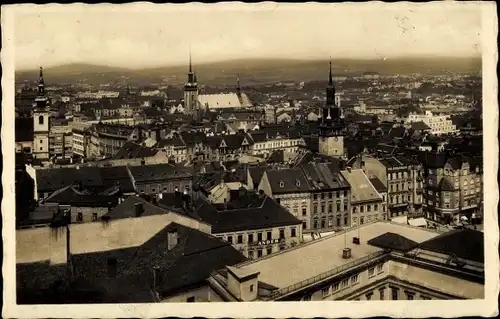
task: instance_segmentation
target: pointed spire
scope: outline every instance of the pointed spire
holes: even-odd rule
[[[238,72],[237,77],[237,88],[236,88],[238,92],[241,90],[240,85],[240,77]]]
[[[43,70],[44,69],[40,66],[39,80],[38,91],[39,95],[42,96],[45,94],[44,87]]]
[[[330,56],[329,67],[329,85],[333,85],[332,72],[332,67],[331,58]]]
[[[192,73],[192,65],[191,50],[191,46],[189,49],[189,72]]]

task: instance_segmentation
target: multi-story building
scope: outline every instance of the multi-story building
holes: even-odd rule
[[[401,156],[389,156],[379,159],[367,156],[362,159],[365,166],[365,171],[370,178],[376,176],[387,188],[387,196],[388,218],[392,218],[398,216],[419,213],[422,201],[422,184],[420,164],[405,157]]]
[[[283,127],[281,131],[274,130],[270,132],[267,130],[249,132],[248,135],[251,139],[250,154],[255,155],[262,155],[267,156],[276,151],[283,151],[288,154],[295,154],[299,152],[299,149],[305,146],[305,142],[299,132],[293,128]]]
[[[297,246],[278,254],[226,267],[225,271],[214,272],[208,280],[224,301],[317,301],[340,300],[421,300],[470,299],[481,299],[485,297],[484,256],[483,252],[484,236],[480,231],[464,230],[444,234],[427,229],[379,221],[320,238],[308,243]],[[467,247],[460,245],[449,245],[449,242],[467,242]]]
[[[424,176],[425,182],[423,202],[423,209],[427,218],[440,223],[447,224],[460,222],[463,215],[468,220],[481,218],[483,197],[482,169],[481,160],[460,154],[450,155],[443,153],[437,154],[426,154],[424,162]]]
[[[123,146],[128,140],[132,139],[137,130],[132,126],[117,124],[109,124],[99,123],[92,126],[88,131],[90,137],[88,142],[89,147],[88,156],[97,158],[101,157],[105,157],[109,158],[114,156]],[[135,139],[138,139],[137,135]]]
[[[375,221],[387,219],[387,212],[383,210],[385,209],[383,198],[372,184],[362,169],[354,169],[348,168],[347,170],[343,170],[342,174],[351,186],[351,225],[354,226],[361,225]]]
[[[346,179],[342,176],[341,171],[335,163],[319,163],[313,162],[299,165],[293,169],[283,169],[283,172],[265,172],[259,184],[259,189],[264,191],[267,194],[279,200],[281,204],[286,206],[296,217],[302,219],[304,229],[309,231],[318,232],[340,229],[351,226],[350,205],[350,186]],[[304,211],[304,200],[308,202],[308,208]]]
[[[72,128],[70,124],[69,120],[63,119],[51,119],[49,135],[49,149],[51,158],[60,159],[67,159],[72,158],[73,154],[73,143]]]
[[[192,189],[192,183],[193,177],[190,173],[179,170],[181,169],[170,164],[156,164],[154,165],[144,165],[127,167],[133,185],[137,193],[141,194],[150,195],[164,193],[172,193],[175,191],[186,192],[191,195]]]
[[[240,187],[239,193],[229,200],[221,204],[213,204],[201,196],[195,203],[196,213],[202,220],[212,226],[212,234],[231,244],[244,255],[251,259],[269,255],[294,246],[302,242],[302,222],[293,216],[273,199],[261,192],[255,193]]]
[[[265,170],[260,180],[258,188],[273,198],[282,206],[286,209],[295,217],[302,220],[302,225],[304,230],[309,229],[311,224],[311,195],[310,188],[305,176],[300,168],[295,168],[291,169],[269,169]]]
[[[434,115],[431,111],[427,111],[423,114],[410,113],[408,117],[407,122],[411,123],[414,122],[422,122],[426,124],[430,129],[431,134],[439,135],[442,134],[448,134],[458,132],[449,115]]]

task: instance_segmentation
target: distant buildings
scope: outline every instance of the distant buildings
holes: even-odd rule
[[[444,134],[448,134],[458,132],[449,115],[435,115],[430,111],[426,111],[425,114],[419,114],[411,113],[408,117],[407,122],[411,123],[414,122],[422,122],[426,124],[430,129],[430,133],[437,135]]]

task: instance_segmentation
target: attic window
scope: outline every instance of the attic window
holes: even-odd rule
[[[296,182],[296,186],[300,186],[300,182],[298,179]]]
[[[280,187],[284,187],[284,182],[282,181],[280,181]]]

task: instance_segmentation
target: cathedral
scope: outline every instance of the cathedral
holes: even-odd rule
[[[225,109],[238,109],[250,107],[253,105],[247,95],[241,91],[239,75],[237,79],[236,93],[208,94],[199,94],[199,90],[198,86],[196,73],[192,70],[192,62],[190,56],[189,63],[188,79],[184,86],[184,108],[186,113],[192,115],[194,120],[199,120],[206,111],[215,111]]]
[[[345,157],[344,146],[344,137],[346,134],[346,126],[343,113],[339,103],[336,100],[335,88],[332,76],[332,66],[330,61],[329,68],[329,80],[326,92],[326,102],[321,113],[319,129],[319,153],[323,155],[340,158]]]

